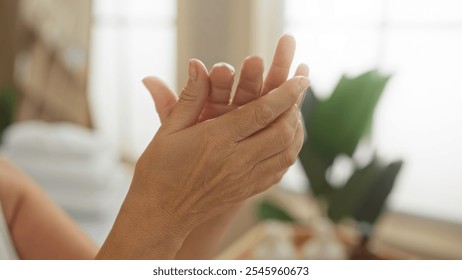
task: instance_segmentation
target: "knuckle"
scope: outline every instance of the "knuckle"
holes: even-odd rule
[[[232,85],[230,82],[222,81],[216,80],[218,81],[212,81],[212,89],[216,92],[223,93],[228,93],[231,91]]]
[[[273,179],[271,183],[273,185],[278,183],[282,180],[283,176],[283,174],[276,174],[278,175],[274,175],[272,179]]]
[[[289,152],[289,156],[288,154],[289,160],[290,165],[287,167],[289,167],[295,164],[297,160],[299,152],[299,151],[298,147],[297,149],[290,149]]]
[[[289,92],[287,95],[291,103],[295,104],[298,100],[300,97],[301,90],[300,89],[297,85],[290,87]]]
[[[285,169],[295,164],[297,157],[297,153],[292,152],[292,151],[289,150],[285,152],[280,156],[280,165],[281,169]]]
[[[184,100],[185,101],[194,101],[196,97],[196,95],[193,90],[192,90],[187,87],[184,87],[181,92],[180,99]]]
[[[239,200],[243,200],[247,198],[251,195],[251,190],[250,186],[239,187],[236,193]]]
[[[241,81],[236,90],[237,93],[234,100],[237,104],[242,105],[257,98],[259,94],[259,89],[250,85],[248,86],[244,84],[247,82]]]
[[[257,95],[259,94],[260,86],[260,82],[257,80],[253,80],[246,78],[239,80],[238,88],[239,90],[249,94],[250,95]]]
[[[273,118],[274,114],[273,110],[269,104],[265,103],[258,103],[258,104],[255,108],[254,113],[255,123],[260,127],[264,127],[268,125],[271,121]]]
[[[280,83],[270,80],[266,85],[269,90],[272,90],[278,88],[280,85]]]
[[[283,145],[284,147],[288,147],[293,143],[294,137],[294,130],[290,125],[286,124],[283,124],[280,129],[279,140],[282,146]]]
[[[290,103],[294,103],[293,104],[297,103],[300,96],[300,92],[298,90],[294,89],[292,89],[290,93],[289,95],[288,93],[289,100],[290,98]]]

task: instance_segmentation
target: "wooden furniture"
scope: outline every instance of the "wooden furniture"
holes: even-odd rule
[[[376,225],[374,235],[370,242],[370,250],[381,258],[391,259],[462,259],[462,224],[453,223],[446,221],[437,220],[401,213],[387,212],[380,219]],[[274,187],[270,192],[265,194],[265,198],[270,199],[276,202],[293,216],[301,220],[307,221],[320,214],[313,204],[315,202],[307,195],[287,192]],[[217,257],[219,259],[252,259],[252,252],[265,237],[264,222],[257,222],[254,226],[247,230],[237,238],[229,242]],[[337,229],[342,241],[350,246],[356,242],[357,234],[348,224],[343,224]],[[298,243],[301,236],[309,237],[310,233],[298,231]],[[237,227],[240,222],[238,217],[235,223]],[[256,200],[253,207],[260,201]]]
[[[217,257],[217,259],[232,259],[236,260],[250,259],[254,259],[253,254],[256,248],[262,243],[265,238],[265,228],[268,222],[260,222],[235,242],[220,253]],[[380,241],[374,241],[371,252],[375,254],[380,259],[424,259],[424,256],[384,243]],[[295,259],[303,259],[302,249],[301,248],[305,242],[310,242],[310,240],[313,236],[312,230],[308,228],[288,224],[284,224],[285,227],[290,227],[294,229],[293,244],[296,249],[296,255]],[[350,229],[344,228],[339,228],[337,234],[348,252],[352,251],[357,241],[357,236]]]

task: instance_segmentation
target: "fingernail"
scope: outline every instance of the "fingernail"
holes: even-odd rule
[[[198,74],[197,67],[196,63],[192,60],[190,60],[189,63],[189,78],[194,81],[198,80],[197,79]]]
[[[143,78],[142,81],[143,85],[147,87],[150,84],[152,84],[152,81],[156,78],[152,76],[147,76]]]
[[[221,62],[220,63],[216,63],[213,67],[226,67],[233,75],[235,74],[235,70],[233,66],[227,63]]]
[[[283,35],[288,36],[294,38],[296,37],[292,34],[294,33],[288,32]]]
[[[298,87],[299,85],[299,90],[302,91],[306,90],[307,89],[309,85],[309,81],[308,78],[304,77],[301,77],[299,80]]]

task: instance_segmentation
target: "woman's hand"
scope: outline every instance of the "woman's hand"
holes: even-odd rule
[[[270,94],[258,99],[220,117],[194,125],[203,105],[204,100],[200,100],[195,94],[195,78],[190,79],[188,86],[184,90],[176,107],[164,123],[137,163],[134,180],[130,192],[137,196],[137,200],[149,200],[153,204],[145,214],[161,213],[175,225],[174,232],[185,233],[204,220],[220,213],[252,195],[261,192],[279,179],[278,173],[282,172],[295,161],[303,140],[303,129],[300,122],[298,109],[295,105],[301,94],[309,84],[306,77],[297,77],[288,81]]]
[[[243,61],[240,75],[235,94],[231,94],[234,81],[235,72],[233,67],[226,63],[218,63],[213,66],[208,76],[201,75],[202,80],[201,83],[205,84],[210,83],[209,92],[201,92],[208,96],[203,110],[197,121],[199,122],[220,116],[265,94],[277,87],[287,80],[295,51],[295,39],[289,35],[285,35],[280,38],[274,55],[272,64],[269,69],[267,77],[263,80],[264,67],[262,58],[258,56],[252,56],[248,57]],[[143,81],[153,98],[161,123],[168,117],[175,106],[178,99],[177,95],[161,80],[155,77],[146,77]],[[295,76],[304,76],[308,77],[309,71],[308,66],[304,64],[300,64],[296,71]]]
[[[269,96],[250,102],[276,88],[287,79],[294,51],[295,43],[291,36],[283,36],[279,43],[267,79],[262,81],[263,63],[259,57],[249,57],[244,61],[235,97],[230,101],[234,70],[226,64],[215,65],[209,75],[201,62],[194,59],[190,63],[190,79],[179,99],[157,78],[148,78],[143,81],[152,94],[163,125],[138,162],[132,186],[109,238],[98,256],[104,258],[172,258],[191,229],[213,228],[215,222],[203,223],[237,205],[249,196],[262,191],[279,181],[286,169],[294,161],[303,141],[303,130],[299,122],[299,112],[294,104],[300,101],[299,94],[305,86],[296,85],[296,80],[307,83],[305,78],[298,78],[288,82]],[[296,75],[308,76],[308,71],[305,64],[297,69]],[[188,238],[188,249],[197,238]],[[131,228],[131,233],[124,232],[124,228]],[[271,116],[264,117],[265,108]],[[191,256],[188,252],[182,256]],[[237,108],[234,112],[224,114]]]
[[[264,96],[224,115],[211,120],[195,124],[203,109],[207,96],[199,93],[208,90],[205,85],[197,82],[205,72],[198,69],[203,66],[195,61],[190,62],[190,79],[173,111],[167,118],[137,163],[134,178],[128,194],[118,218],[120,226],[113,229],[113,238],[109,237],[99,256],[105,258],[115,257],[134,258],[172,258],[189,232],[200,223],[227,210],[250,196],[263,191],[278,181],[287,168],[294,163],[303,143],[303,129],[296,104],[309,82],[306,77],[298,77],[291,79]],[[139,240],[131,240],[132,245],[141,244],[156,244],[153,248],[130,246],[124,243],[123,238],[138,236]],[[127,227],[132,231],[137,230],[137,235],[126,233]]]

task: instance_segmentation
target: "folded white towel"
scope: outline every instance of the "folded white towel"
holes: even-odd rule
[[[14,124],[6,129],[3,136],[3,144],[4,148],[16,154],[24,154],[29,155],[40,154],[52,154],[56,156],[67,156],[75,158],[82,157],[90,157],[97,153],[110,153],[108,146],[103,139],[95,132],[83,127],[74,124],[66,123],[55,123],[51,124],[39,121],[28,121]]]
[[[57,184],[58,189],[67,188],[75,188],[82,192],[93,191],[107,188],[107,181],[119,167],[120,165],[115,158],[103,155],[95,154],[90,158],[85,159],[79,158],[75,159],[71,157],[56,157],[53,155],[39,155],[28,156],[24,154],[17,154],[7,149],[2,149],[1,154],[13,163],[18,166],[37,181],[41,185],[46,189],[52,191]]]
[[[129,187],[131,179],[131,172],[121,165],[114,150],[110,148],[100,136],[92,131],[72,124],[63,123],[57,124],[51,124],[35,121],[14,124],[5,132],[2,146],[0,152],[8,159],[23,170],[37,182],[48,195],[81,225],[91,225],[93,238],[99,240],[106,234],[117,213]]]

